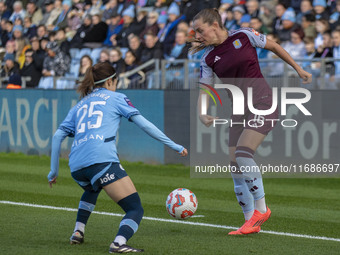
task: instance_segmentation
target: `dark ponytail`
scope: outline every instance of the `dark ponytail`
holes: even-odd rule
[[[116,70],[107,62],[102,62],[88,68],[85,74],[84,78],[80,84],[77,89],[77,91],[80,95],[80,99],[86,96],[92,92],[96,87],[103,87],[105,83],[105,81],[101,82],[102,83],[95,84],[95,82],[100,81],[107,78],[116,73]],[[117,78],[118,74],[117,73],[113,79]]]

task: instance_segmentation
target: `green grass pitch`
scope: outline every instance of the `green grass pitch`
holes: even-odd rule
[[[289,254],[340,254],[340,179],[264,179],[267,202],[272,211],[272,216],[263,226],[264,233],[242,236],[227,237],[228,229],[180,224],[143,219],[138,231],[128,243],[133,246],[146,249],[144,254]],[[0,203],[0,254],[32,254],[36,255],[43,254],[107,254],[109,246],[114,238],[121,218],[113,216],[93,214],[87,225],[84,245],[70,246],[68,240],[73,230],[77,212],[39,208]],[[240,226],[243,222],[243,214],[237,203],[233,190],[232,179],[189,179],[189,167],[173,165],[148,165],[140,163],[123,162],[122,164],[134,182],[140,195],[145,212],[144,216],[165,219],[171,219],[165,208],[166,197],[173,189],[181,187],[189,188],[196,194],[199,203],[196,215],[205,215],[202,217],[189,219],[189,221],[228,226]],[[0,153],[0,200],[59,207],[77,208],[82,191],[72,179],[67,164],[67,160],[60,159],[60,172],[57,185],[50,189],[46,177],[49,171],[49,157],[28,156],[20,154],[10,154]],[[99,197],[95,211],[116,213],[124,212],[102,192]],[[270,234],[264,231],[284,232],[310,236],[336,238],[336,240],[326,240]]]

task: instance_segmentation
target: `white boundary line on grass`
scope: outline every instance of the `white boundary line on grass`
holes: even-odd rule
[[[174,220],[170,219],[165,219],[152,217],[148,217],[144,216],[143,219],[153,221],[182,224],[207,227],[224,229],[228,229],[232,230],[237,229],[236,227],[220,225],[204,223],[187,221]],[[0,204],[7,204],[21,206],[40,208],[46,209],[66,211],[70,211],[75,212],[79,210],[74,208],[59,207],[43,205],[34,204],[18,202],[0,200]],[[306,235],[290,233],[270,231],[266,231],[262,230],[261,233],[271,234],[281,236],[285,236],[303,238],[320,240],[340,242],[340,239],[327,237],[317,236]],[[123,217],[125,215],[121,214],[105,212],[94,211],[91,213],[95,214],[111,216]]]

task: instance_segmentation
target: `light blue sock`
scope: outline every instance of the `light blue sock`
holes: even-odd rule
[[[239,173],[239,168],[236,162],[231,162],[230,164],[236,171],[231,174],[234,182],[234,189],[237,200],[243,211],[245,218],[245,220],[249,220],[254,210],[254,201],[253,197],[248,188],[247,184],[245,183],[245,179],[242,173],[240,171]]]
[[[237,164],[239,165],[240,169],[240,170],[243,174],[245,178],[245,182],[248,188],[248,189],[253,196],[254,201],[261,199],[265,196],[261,173],[258,166],[257,165],[253,158],[254,152],[254,151],[247,147],[242,146],[238,146],[236,149],[235,153]],[[264,207],[264,211],[266,210]]]

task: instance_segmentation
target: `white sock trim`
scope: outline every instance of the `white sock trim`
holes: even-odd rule
[[[262,199],[255,200],[255,209],[259,211],[261,213],[265,213],[267,210],[266,202],[265,201],[265,197],[260,198]]]
[[[244,217],[247,222],[248,219],[249,221],[252,216],[254,211],[250,211],[248,212],[244,212]]]
[[[83,231],[81,232],[85,233],[85,224],[81,222],[76,222],[74,230],[74,232],[78,230]]]
[[[126,244],[127,241],[125,237],[120,235],[117,235],[114,241],[115,242],[119,244],[120,246]]]

